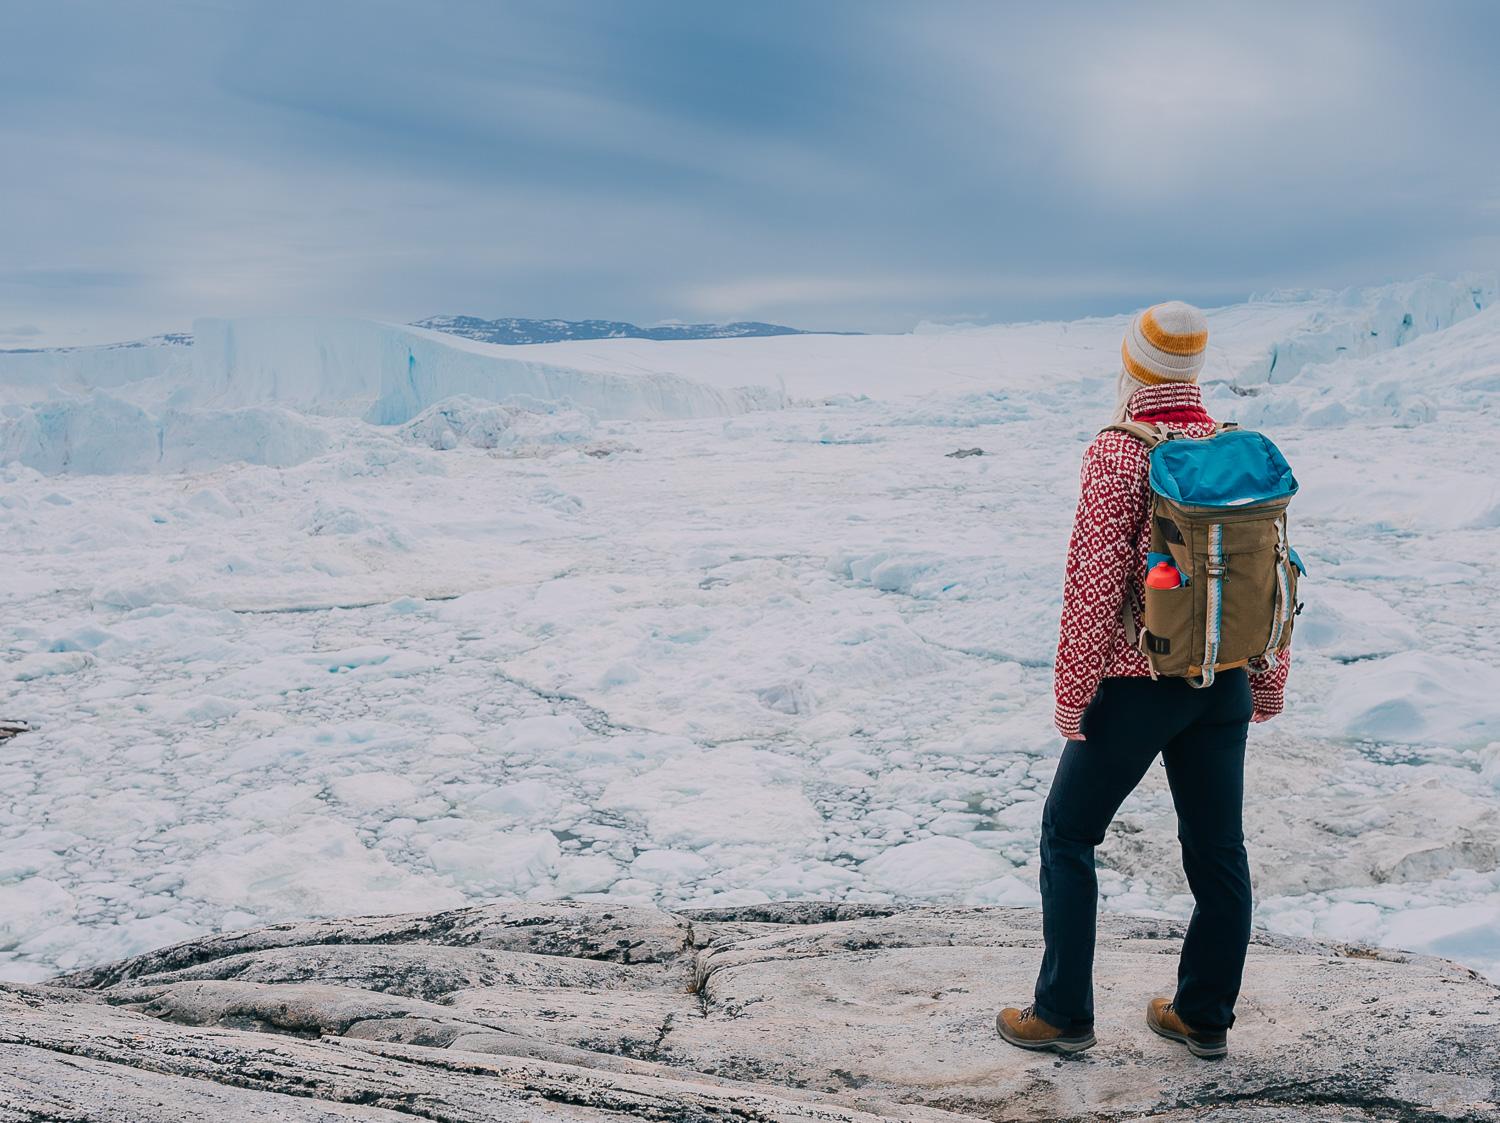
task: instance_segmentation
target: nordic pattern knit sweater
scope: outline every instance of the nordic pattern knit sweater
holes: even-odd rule
[[[1129,593],[1138,632],[1143,628],[1142,602],[1149,538],[1148,454],[1141,442],[1125,433],[1111,431],[1099,434],[1083,454],[1081,493],[1068,550],[1058,650],[1055,665],[1055,724],[1064,737],[1078,739],[1080,719],[1104,677],[1150,675],[1147,658],[1126,640],[1121,607]],[[1126,405],[1132,420],[1160,423],[1193,437],[1208,436],[1215,422],[1204,409],[1196,383],[1167,383],[1136,390]],[[1273,671],[1251,671],[1250,680],[1255,712],[1266,717],[1280,712],[1290,661],[1288,650]]]

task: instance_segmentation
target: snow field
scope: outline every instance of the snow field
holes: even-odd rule
[[[1059,744],[1048,723],[1059,575],[1082,445],[1108,411],[1113,381],[1093,371],[1113,324],[1089,322],[926,335],[971,364],[926,396],[864,396],[853,383],[828,403],[706,417],[612,418],[585,403],[443,397],[398,426],[251,402],[222,408],[231,449],[272,412],[320,434],[322,446],[290,461],[84,474],[112,429],[75,430],[68,473],[15,462],[0,468],[6,699],[40,727],[0,750],[0,976],[31,979],[198,933],[291,917],[426,909],[501,896],[709,904],[797,898],[1036,903],[1036,830]],[[1493,445],[1500,321],[1487,309],[1408,344],[1229,391],[1222,366],[1205,392],[1221,417],[1261,408],[1302,482],[1293,536],[1309,567],[1287,715],[1252,731],[1247,824],[1261,920],[1280,930],[1438,951],[1500,976],[1500,861],[1496,491],[1474,454]],[[1161,770],[1154,769],[1100,852],[1105,907],[1183,917],[1188,909]],[[1226,354],[1269,350],[1309,304],[1281,300],[1216,311]],[[871,392],[918,379],[899,340],[884,366],[866,371]],[[732,367],[704,371],[704,384],[753,384]],[[156,404],[117,398],[155,419]]]

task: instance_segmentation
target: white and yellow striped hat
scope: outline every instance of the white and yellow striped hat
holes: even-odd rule
[[[1138,382],[1148,386],[1173,382],[1195,382],[1204,364],[1209,327],[1202,312],[1191,305],[1174,301],[1156,305],[1139,313],[1134,317],[1124,338],[1122,356],[1124,371]]]

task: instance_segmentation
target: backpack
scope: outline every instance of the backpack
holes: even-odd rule
[[[1137,637],[1133,609],[1135,590],[1129,589],[1121,612],[1128,640],[1146,655],[1153,677],[1183,677],[1197,689],[1212,684],[1217,671],[1248,665],[1257,670],[1273,668],[1290,643],[1293,621],[1302,606],[1296,600],[1298,578],[1306,569],[1288,541],[1286,509],[1299,487],[1283,455],[1267,437],[1231,423],[1218,424],[1209,437],[1192,438],[1157,425],[1126,421],[1106,427],[1133,435],[1145,445],[1150,463],[1150,539],[1147,570],[1165,561],[1178,570],[1182,581],[1176,588],[1144,587],[1144,630]]]

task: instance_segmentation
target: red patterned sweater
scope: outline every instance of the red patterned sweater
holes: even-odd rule
[[[1067,557],[1059,643],[1055,666],[1055,723],[1065,737],[1078,739],[1080,718],[1104,677],[1150,675],[1146,657],[1126,640],[1120,609],[1130,589],[1138,632],[1142,627],[1140,590],[1144,585],[1149,538],[1148,456],[1140,440],[1113,430],[1098,435],[1083,454],[1080,497]],[[1215,423],[1203,407],[1196,384],[1167,383],[1136,390],[1126,406],[1131,419],[1166,424],[1194,438],[1209,435]],[[1288,651],[1273,671],[1251,672],[1251,689],[1257,717],[1279,714],[1290,661]]]

